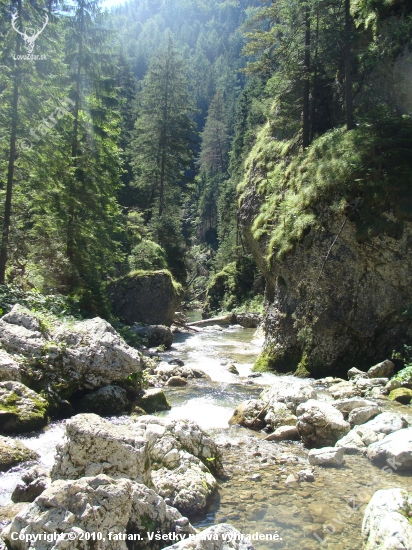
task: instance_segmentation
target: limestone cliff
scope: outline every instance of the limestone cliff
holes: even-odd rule
[[[271,196],[255,175],[263,170],[258,165],[255,152],[246,175],[238,218],[251,251],[266,280],[265,311],[264,326],[266,337],[264,350],[256,365],[257,370],[267,368],[281,372],[297,371],[300,375],[318,375],[343,373],[353,366],[367,366],[391,356],[393,349],[399,349],[412,338],[412,317],[408,314],[412,301],[412,224],[408,216],[399,214],[399,209],[411,204],[410,194],[401,197],[400,185],[377,192],[376,187],[349,188],[342,183],[343,191],[337,184],[332,192],[322,190],[308,201],[306,197],[295,213],[282,215],[266,214]],[[295,227],[304,215],[310,220],[290,241],[284,251],[279,254],[280,240],[273,249],[273,235],[285,226]],[[277,212],[292,193],[296,204],[298,191],[284,180],[293,180],[289,164],[289,174],[276,186],[272,183],[271,194],[282,189],[282,195],[272,212]],[[258,217],[266,210],[264,231],[256,231]],[[299,192],[310,186],[310,171]],[[328,169],[333,183],[332,160]],[[332,208],[340,200],[343,207]],[[287,240],[286,229],[282,238]]]

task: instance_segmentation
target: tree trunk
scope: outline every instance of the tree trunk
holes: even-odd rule
[[[310,24],[310,18],[309,7],[306,5],[305,16],[305,48],[304,67],[305,73],[303,97],[303,149],[307,148],[309,145],[309,119],[310,97]]]
[[[16,57],[17,59],[14,66],[15,71],[14,78],[12,108],[11,133],[10,140],[6,195],[4,214],[1,249],[0,254],[0,284],[4,285],[8,255],[8,249],[10,228],[12,197],[16,151],[16,144],[18,116],[19,84],[20,77],[18,56],[20,55],[21,43],[21,37],[17,34]],[[17,9],[19,19],[21,22],[22,10],[21,0],[18,0]]]
[[[350,0],[345,0],[345,49],[344,53],[345,75],[345,92],[346,114],[346,126],[348,131],[354,128],[353,115],[353,103],[352,86],[351,63],[351,34],[352,22],[350,12]]]

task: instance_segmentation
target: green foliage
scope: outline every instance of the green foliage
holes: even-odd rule
[[[50,315],[61,318],[81,319],[79,303],[73,298],[64,296],[59,294],[48,295],[44,295],[35,290],[31,290],[25,291],[14,285],[9,284],[0,286],[0,305],[3,314],[8,313],[15,304],[21,304],[34,313],[46,315]]]
[[[131,271],[140,270],[155,270],[166,269],[168,266],[165,251],[156,243],[147,239],[143,239],[140,243],[133,248],[128,260]]]
[[[213,276],[210,281],[207,291],[205,306],[206,311],[210,312],[229,311],[233,311],[243,303],[254,299],[256,294],[253,290],[255,279],[258,274],[256,265],[250,256],[245,256],[234,262],[230,263],[221,271]]]
[[[402,383],[408,384],[412,384],[412,365],[408,365],[403,369],[398,372],[393,378],[393,379],[397,380]]]
[[[402,221],[412,219],[409,182],[412,175],[412,161],[407,152],[412,145],[412,121],[406,117],[383,117],[377,122],[365,122],[349,133],[340,128],[329,132],[319,138],[303,153],[297,154],[293,141],[279,141],[272,138],[270,125],[264,126],[247,162],[247,173],[239,191],[251,183],[260,195],[265,198],[252,229],[255,239],[269,238],[268,258],[274,256],[280,258],[292,249],[297,242],[312,229],[321,229],[320,215],[347,214],[357,227],[357,239],[361,241],[383,233],[398,239],[402,232]]]

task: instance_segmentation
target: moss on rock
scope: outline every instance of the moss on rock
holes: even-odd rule
[[[21,433],[36,430],[44,426],[47,422],[48,402],[39,395],[22,384],[18,382],[9,381],[0,383],[0,430],[5,433]]]
[[[136,404],[150,414],[157,412],[169,410],[171,409],[171,405],[168,401],[166,396],[162,390],[158,388],[153,388],[142,392],[136,400]]]
[[[396,401],[403,404],[409,404],[412,400],[412,390],[411,390],[407,388],[399,388],[390,392],[389,399],[393,401]]]
[[[4,472],[16,465],[20,463],[32,460],[36,460],[40,457],[36,452],[27,448],[22,442],[6,437],[0,436],[0,471]]]

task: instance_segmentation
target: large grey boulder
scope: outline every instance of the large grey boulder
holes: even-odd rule
[[[297,427],[300,435],[305,444],[312,447],[321,447],[333,445],[340,439],[349,432],[350,428],[349,423],[345,421],[342,413],[331,405],[325,402],[316,401],[312,399],[298,406],[296,414],[298,418]]]
[[[363,550],[410,550],[412,547],[412,524],[409,519],[412,514],[412,496],[405,491],[400,489],[388,489],[378,491],[374,494],[365,511],[362,526],[362,535],[364,542]]]
[[[48,403],[42,397],[19,382],[11,381],[6,382],[0,382],[0,431],[4,433],[21,433],[36,430],[44,426],[47,422],[47,417]]]
[[[372,379],[379,378],[391,377],[393,374],[395,366],[390,360],[386,360],[370,368],[367,373],[367,376]]]
[[[239,325],[245,328],[257,328],[263,320],[263,315],[258,313],[239,313],[234,315],[234,322]]]
[[[360,391],[354,383],[345,381],[337,384],[333,385],[328,388],[328,392],[332,393],[333,398],[339,400],[349,398],[356,396],[360,396]]]
[[[229,524],[218,524],[202,531],[195,536],[190,537],[164,549],[166,550],[254,550],[254,546],[236,529]]]
[[[4,350],[0,348],[0,381],[15,381],[22,382],[22,375],[21,370],[19,365],[11,355]]]
[[[152,490],[140,484],[121,478],[116,480],[104,475],[73,480],[57,480],[31,504],[17,515],[2,534],[11,550],[27,550],[34,547],[29,540],[18,540],[33,535],[58,533],[62,535],[60,542],[37,540],[35,550],[51,550],[57,548],[68,548],[78,550],[91,547],[84,537],[86,533],[102,533],[102,539],[98,543],[100,550],[116,548],[118,550],[159,549],[165,543],[148,540],[147,531],[159,532],[159,534],[194,534],[195,531],[188,521],[174,508],[169,506]]]
[[[128,324],[141,323],[148,325],[165,325],[170,326],[173,322],[175,312],[178,311],[181,301],[181,292],[174,282],[169,272],[164,271],[156,272],[135,272],[122,278],[111,285],[109,291],[115,313]]]
[[[115,385],[105,386],[105,387],[85,396],[80,402],[78,407],[82,412],[93,413],[103,416],[112,416],[123,413],[130,407],[130,403],[127,398],[127,391]]]
[[[28,461],[36,460],[40,457],[36,452],[26,447],[22,442],[6,437],[0,436],[0,472],[6,471],[20,463]]]
[[[94,414],[80,414],[69,420],[66,424],[66,434],[63,442],[57,446],[54,466],[51,474],[52,480],[63,479],[76,479],[105,473],[113,478],[128,478],[141,483],[150,484],[150,461],[147,442],[145,438],[121,426],[116,425]]]
[[[351,412],[355,409],[363,408],[368,407],[372,407],[376,405],[373,401],[367,400],[363,398],[357,397],[350,398],[339,400],[332,403],[333,406],[339,410],[343,414],[346,419]]]
[[[395,432],[388,435],[381,440],[370,445],[367,450],[367,455],[370,460],[377,464],[383,464],[387,463],[397,470],[412,470],[412,428],[407,428]]]
[[[348,420],[351,426],[364,424],[381,413],[381,409],[377,405],[373,404],[373,405],[367,407],[363,407],[357,408],[351,411],[348,417]]]
[[[184,421],[171,421],[150,416],[141,416],[129,425],[129,429],[143,436],[148,442],[148,448],[152,466],[151,476],[155,491],[183,513],[190,515],[203,510],[206,506],[208,498],[216,488],[217,484],[214,474],[221,475],[223,471],[220,452],[211,438],[194,422]]]
[[[140,353],[135,349],[127,345],[111,325],[103,319],[95,318],[77,322],[72,325],[62,325],[52,335],[53,341],[59,344],[59,356],[55,361],[60,361],[62,376],[78,389],[98,389],[113,382],[126,379],[130,374],[139,372],[144,368]]]

